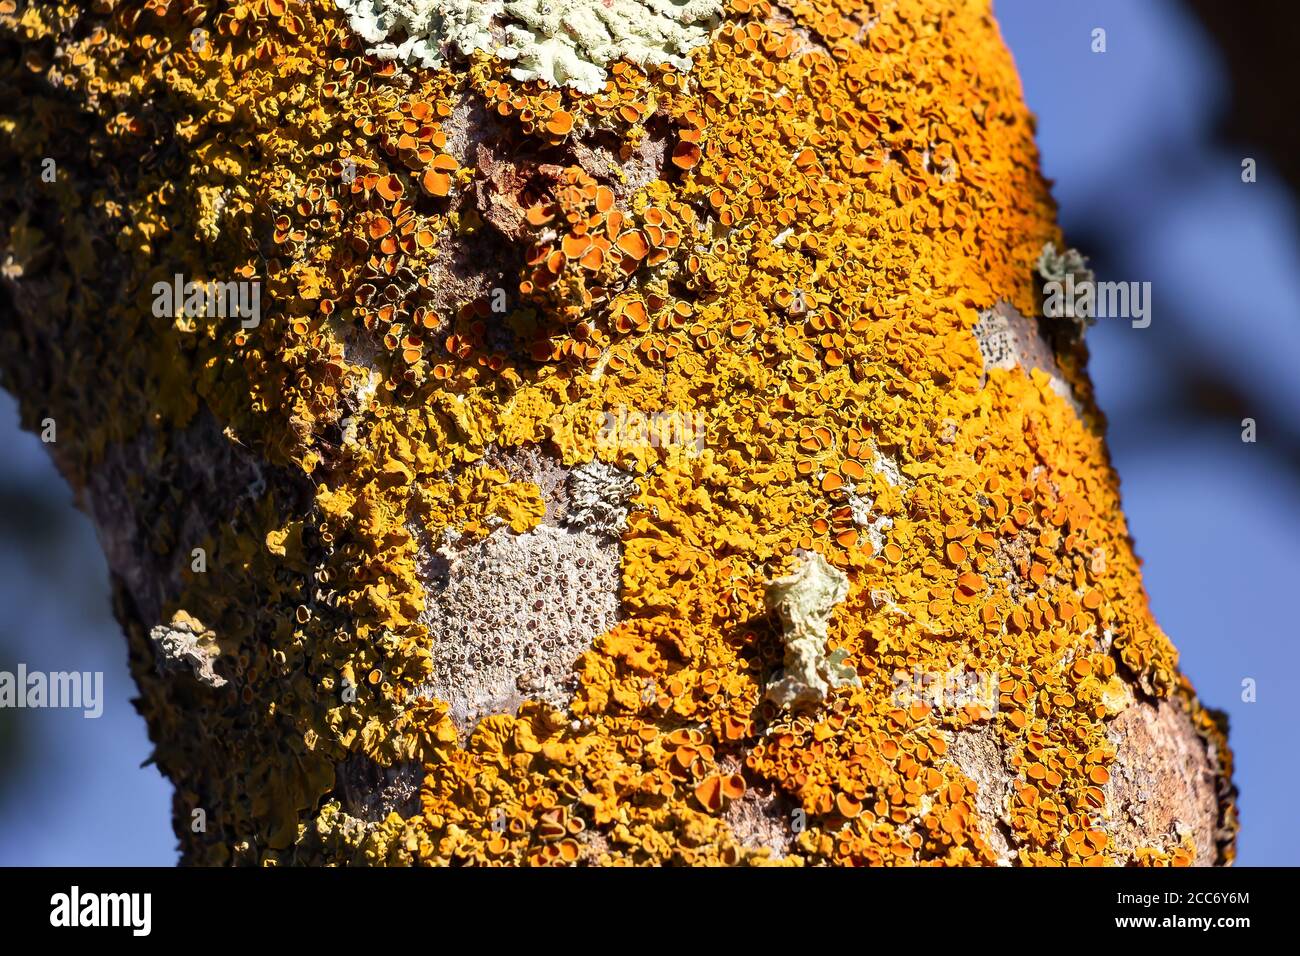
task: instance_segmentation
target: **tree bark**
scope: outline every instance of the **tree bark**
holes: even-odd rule
[[[1047,242],[1063,249],[1014,68],[984,2],[729,2],[686,61],[605,62],[599,93],[514,77],[509,60],[446,48],[442,68],[370,56],[345,12],[328,1],[1,3],[3,374],[31,429],[56,426],[51,452],[100,532],[157,765],[175,785],[174,820],[184,863],[1210,864],[1231,862],[1236,816],[1224,719],[1200,705],[1147,606],[1076,330],[1041,316],[1036,265]],[[184,283],[229,283],[230,299],[190,297]],[[662,8],[629,0],[609,16]]]

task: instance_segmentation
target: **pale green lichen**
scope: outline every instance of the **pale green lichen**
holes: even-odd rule
[[[398,58],[430,68],[443,66],[445,49],[453,47],[466,57],[479,49],[515,62],[511,74],[520,81],[541,80],[556,86],[567,85],[589,94],[600,92],[606,83],[605,65],[623,58],[644,66],[671,65],[682,71],[691,68],[689,53],[705,43],[721,12],[720,0],[467,0],[335,0],[347,12],[353,29],[371,45],[371,52],[386,58]]]
[[[443,65],[442,51],[445,46],[453,46],[466,56],[476,51],[489,49],[492,41],[491,21],[501,10],[501,2],[479,2],[475,0],[336,0],[338,6],[347,13],[352,29],[371,45],[370,52],[386,59],[402,59],[431,68]],[[391,38],[405,36],[397,43]]]
[[[1044,281],[1064,282],[1068,276],[1073,276],[1076,282],[1086,280],[1090,282],[1094,279],[1092,270],[1088,267],[1086,258],[1077,249],[1070,247],[1058,252],[1054,243],[1050,241],[1045,243],[1036,264],[1037,271]]]
[[[216,672],[213,666],[220,652],[214,633],[184,611],[177,611],[169,624],[155,626],[149,634],[155,650],[155,665],[160,674],[188,672],[200,683],[213,688],[223,687],[228,682]]]
[[[637,481],[630,474],[597,459],[573,469],[567,481],[570,504],[565,522],[568,526],[588,530],[599,535],[618,537],[626,527],[630,498],[637,493]]]
[[[1054,243],[1049,241],[1044,245],[1036,264],[1036,270],[1043,283],[1044,297],[1041,308],[1042,313],[1045,317],[1069,320],[1069,337],[1076,340],[1082,337],[1087,327],[1095,323],[1095,316],[1090,305],[1082,311],[1077,311],[1074,305],[1074,291],[1095,288],[1095,273],[1088,267],[1086,257],[1076,249],[1071,247],[1058,252]],[[1067,296],[1070,304],[1064,304]]]
[[[847,596],[849,584],[847,576],[815,552],[796,552],[802,563],[792,574],[768,581],[766,592],[766,607],[777,612],[783,624],[785,648],[784,673],[767,688],[767,697],[783,708],[820,703],[834,687],[859,685],[859,680],[853,668],[843,663],[845,655],[843,650],[826,653],[828,626],[834,607]]]

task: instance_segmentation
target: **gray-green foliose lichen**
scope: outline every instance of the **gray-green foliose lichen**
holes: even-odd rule
[[[802,563],[789,575],[767,582],[766,605],[780,616],[784,630],[785,655],[783,674],[768,687],[766,697],[784,709],[821,703],[834,687],[859,684],[854,668],[844,663],[845,654],[839,650],[827,654],[826,647],[829,620],[835,606],[847,596],[849,584],[847,576],[815,552],[795,552]]]

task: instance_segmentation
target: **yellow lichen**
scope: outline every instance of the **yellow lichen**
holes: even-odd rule
[[[1178,675],[1175,652],[1148,609],[1079,350],[1056,356],[1083,412],[1061,397],[1043,372],[984,368],[972,327],[999,300],[1035,314],[1034,263],[1046,242],[1061,244],[1014,69],[985,2],[735,1],[689,71],[612,63],[603,89],[589,96],[511,79],[509,63],[480,54],[454,68],[408,70],[368,56],[333,1],[103,1],[0,6],[0,30],[24,57],[3,67],[5,163],[55,156],[66,171],[40,190],[40,219],[26,186],[3,188],[10,270],[58,270],[48,335],[78,337],[42,406],[78,425],[59,434],[71,480],[83,485],[111,447],[149,437],[159,459],[180,453],[173,437],[211,415],[230,445],[266,460],[278,490],[249,493],[174,601],[213,631],[240,710],[207,704],[199,737],[187,694],[150,669],[137,635],[133,663],[159,764],[178,785],[179,804],[207,807],[209,832],[180,828],[190,862],[765,863],[771,854],[743,843],[725,814],[750,782],[784,793],[808,818],[786,862],[973,864],[998,860],[976,805],[977,785],[944,755],[958,733],[990,728],[1015,787],[1007,818],[1019,863],[1117,862],[1101,780],[1115,756],[1106,727],[1132,691],[1182,699],[1225,756],[1222,736]],[[567,708],[531,701],[458,734],[444,702],[423,696],[435,640],[424,624],[427,546],[442,535],[530,534],[547,511],[540,487],[484,460],[492,449],[542,447],[569,468],[599,458],[636,478],[621,542],[620,622],[582,655]],[[785,646],[766,616],[765,587],[797,549],[817,553],[846,583],[826,637],[856,681],[836,680],[819,707],[785,714],[762,700]],[[261,282],[261,324],[151,316],[146,292],[178,271]],[[416,760],[425,774],[417,815],[361,822],[332,797],[336,764],[353,753],[385,767]],[[944,706],[894,698],[898,673],[994,674],[997,699]],[[624,410],[706,424],[701,442],[610,441],[605,424]],[[449,285],[457,247],[505,249],[503,286]],[[122,270],[108,292],[96,260],[70,237],[95,235]],[[156,553],[190,552],[181,526],[150,528]],[[464,116],[490,116],[496,143],[467,148]],[[100,186],[67,171],[97,170]]]

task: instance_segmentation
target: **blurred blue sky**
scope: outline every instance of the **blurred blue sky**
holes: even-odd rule
[[[1300,628],[1291,602],[1300,572],[1295,542],[1300,541],[1300,480],[1288,440],[1300,433],[1300,293],[1294,280],[1300,261],[1296,206],[1263,154],[1215,143],[1216,122],[1228,106],[1228,79],[1216,50],[1183,6],[1168,0],[1091,0],[1085,3],[995,0],[995,11],[1018,66],[1028,104],[1038,117],[1038,141],[1068,241],[1091,254],[1102,279],[1152,281],[1153,321],[1146,330],[1106,319],[1088,332],[1093,380],[1109,423],[1109,444],[1154,614],[1181,652],[1182,666],[1207,704],[1229,712],[1242,820],[1238,860],[1241,865],[1300,865],[1300,835],[1290,798],[1300,784],[1294,703],[1300,696]],[[1214,377],[1232,383],[1242,414],[1198,415],[1196,384]],[[1241,182],[1241,160],[1248,155],[1258,160],[1258,182]],[[1257,419],[1258,443],[1241,442],[1241,417]],[[1090,52],[1091,31],[1106,29],[1106,53]],[[1257,702],[1242,701],[1242,680],[1256,681]]]
[[[171,786],[153,766],[140,768],[151,752],[145,725],[129,701],[136,691],[127,666],[126,644],[111,612],[107,567],[89,519],[72,507],[72,496],[36,435],[19,430],[16,404],[8,393],[0,391],[0,504],[0,668],[13,673],[18,662],[40,671],[103,671],[103,715],[92,720],[71,709],[16,710],[0,707],[0,865],[172,865],[178,859],[171,827]]]
[[[1300,830],[1293,822],[1289,799],[1300,783],[1292,702],[1300,697],[1300,642],[1290,601],[1300,568],[1294,543],[1300,540],[1300,481],[1286,437],[1300,434],[1300,292],[1293,281],[1300,255],[1296,208],[1261,153],[1215,145],[1215,121],[1226,106],[1227,79],[1213,47],[1175,0],[1091,0],[1085,3],[997,0],[994,7],[1021,72],[1026,99],[1039,118],[1039,142],[1067,238],[1090,255],[1102,278],[1153,283],[1153,322],[1147,330],[1104,319],[1088,336],[1099,400],[1110,421],[1110,447],[1155,615],[1180,649],[1184,667],[1206,703],[1230,712],[1242,817],[1239,864],[1300,864]],[[170,787],[152,767],[139,767],[150,751],[143,722],[133,710],[124,643],[110,613],[106,567],[87,519],[77,511],[36,436],[18,431],[14,402],[0,397],[0,583],[0,670],[24,661],[35,670],[104,670],[106,705],[100,720],[84,720],[78,711],[0,711],[0,864],[172,864],[177,857],[170,827]],[[1242,412],[1206,416],[1197,382],[1229,382]],[[1241,413],[1258,420],[1258,443],[1241,442]],[[1259,160],[1259,182],[1241,183],[1242,156]],[[1091,53],[1091,30],[1107,30],[1107,52]],[[1257,681],[1257,702],[1242,701],[1242,680]]]

